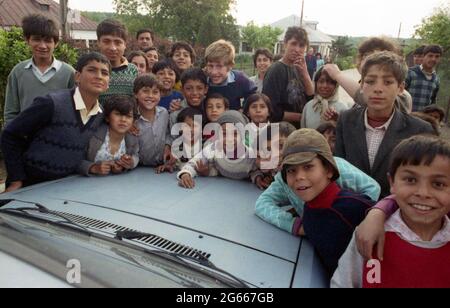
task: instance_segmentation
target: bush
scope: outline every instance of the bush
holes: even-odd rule
[[[11,71],[18,63],[27,59],[31,58],[31,52],[23,38],[23,33],[21,28],[13,28],[9,31],[0,29],[0,124],[3,128],[3,112],[7,82],[8,77]],[[60,60],[72,65],[74,65],[78,57],[78,51],[68,44],[61,41],[55,51],[55,57]]]
[[[339,57],[339,58],[335,60],[335,64],[342,70],[346,70],[355,68],[356,66],[353,56],[349,56],[345,57]]]
[[[256,70],[254,67],[253,59],[252,55],[245,54],[241,54],[236,56],[234,68],[241,71],[245,72],[248,77],[252,76],[256,74]]]

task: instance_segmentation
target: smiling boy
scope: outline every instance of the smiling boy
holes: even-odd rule
[[[84,157],[89,140],[103,121],[101,115],[102,111],[98,101],[99,95],[107,90],[111,67],[107,58],[97,53],[91,53],[83,56],[77,61],[75,78],[78,87],[72,90],[63,90],[52,92],[44,97],[37,97],[29,108],[24,111],[5,128],[1,140],[1,148],[5,158],[6,167],[8,174],[7,191],[13,191],[25,186],[51,180],[59,179],[77,172]]]
[[[171,48],[168,56],[174,61],[179,71],[180,75],[181,75],[187,70],[193,67],[195,63],[196,59],[196,55],[195,51],[192,46],[185,42],[176,42]],[[175,90],[180,91],[182,90],[182,84],[178,81],[174,88]]]
[[[355,236],[339,263],[339,267],[332,280],[332,287],[399,288],[448,288],[450,284],[450,268],[447,263],[450,258],[450,219],[446,216],[450,209],[450,143],[445,140],[430,136],[415,136],[400,143],[393,152],[389,176],[394,203],[399,209],[384,223],[385,238],[383,259],[377,260],[379,265],[377,277],[367,274],[371,268],[365,266],[363,257],[358,253]]]
[[[207,78],[203,70],[199,68],[189,68],[181,75],[182,93],[185,99],[180,103],[181,109],[170,114],[170,127],[177,123],[177,118],[181,111],[189,107],[196,109],[202,113],[204,100],[208,91]]]
[[[23,18],[22,25],[25,39],[32,52],[32,59],[24,61],[15,66],[8,78],[6,93],[4,112],[4,118],[7,125],[32,104],[34,98],[46,95],[52,91],[73,88],[75,84],[74,77],[75,70],[69,65],[54,58],[54,51],[58,44],[59,40],[59,31],[54,21],[42,15],[31,15]]]
[[[139,131],[139,160],[141,165],[152,167],[158,167],[165,164],[167,156],[170,156],[172,140],[169,130],[169,114],[167,110],[159,105],[161,98],[161,93],[163,89],[163,85],[152,75],[143,75],[136,79],[134,85],[134,93],[138,104],[139,114],[139,118],[135,124]]]
[[[303,217],[298,221],[302,225],[299,234],[307,237],[316,249],[331,277],[340,259],[352,237],[353,232],[357,225],[364,219],[365,213],[374,203],[370,197],[343,190],[334,182],[340,177],[339,170],[326,139],[317,131],[310,129],[300,129],[289,136],[283,149],[282,174],[283,180],[298,197],[305,202]]]
[[[228,99],[230,106],[229,105],[230,110],[241,110],[243,106],[242,101],[247,99],[251,95],[255,93],[257,89],[254,83],[243,73],[233,69],[235,62],[235,48],[231,43],[224,40],[220,40],[213,43],[205,50],[205,57],[206,67],[205,71],[208,77],[208,82],[209,88],[208,95],[218,93]]]
[[[403,92],[407,68],[406,64],[401,57],[391,52],[384,51],[375,53],[367,58],[362,68],[362,80],[361,87],[367,107],[354,109],[341,113],[337,126],[336,155],[343,158],[376,180],[382,188],[381,197],[389,195],[388,170],[388,163],[391,152],[399,142],[414,135],[428,133],[432,134],[433,130],[430,124],[399,111],[394,106],[398,94]]]

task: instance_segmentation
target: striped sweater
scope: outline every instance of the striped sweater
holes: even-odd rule
[[[118,95],[124,95],[128,96],[133,97],[134,82],[138,75],[138,71],[136,66],[131,63],[126,62],[121,66],[113,69],[110,78],[109,87],[108,91],[100,96],[99,100],[101,105],[104,106],[107,101],[113,96]]]

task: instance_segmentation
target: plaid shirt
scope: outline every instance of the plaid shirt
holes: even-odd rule
[[[408,71],[408,75],[406,79],[406,88],[411,95],[413,100],[413,111],[420,111],[431,104],[435,104],[438,91],[439,91],[440,82],[439,77],[434,72],[431,79],[427,79],[426,75],[422,70],[420,66],[415,66]]]

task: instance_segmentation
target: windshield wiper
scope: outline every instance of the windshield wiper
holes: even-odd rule
[[[73,221],[69,218],[64,215],[55,212],[50,210],[46,207],[38,203],[13,199],[6,200],[0,200],[0,213],[12,214],[19,215],[29,218],[33,218],[43,220],[53,225],[75,227],[78,229],[80,229],[88,235],[90,236],[93,234],[87,228]],[[33,205],[35,207],[29,207],[9,208],[3,209],[2,207],[7,204],[14,201]],[[42,214],[49,215],[64,219],[55,221],[46,219],[40,215],[33,215],[29,212],[37,212]]]
[[[240,279],[228,272],[219,268],[213,264],[210,260],[198,252],[194,250],[195,254],[195,258],[184,254],[168,252],[161,249],[162,250],[146,250],[146,252],[162,256],[168,256],[173,258],[181,262],[186,265],[191,265],[185,260],[187,260],[205,267],[214,271],[230,278],[237,283],[239,288],[250,288],[244,281]],[[140,238],[156,236],[152,234],[135,231],[117,231],[115,234],[115,238],[122,241],[123,239],[128,240],[135,240]],[[214,275],[216,279],[218,275]]]

